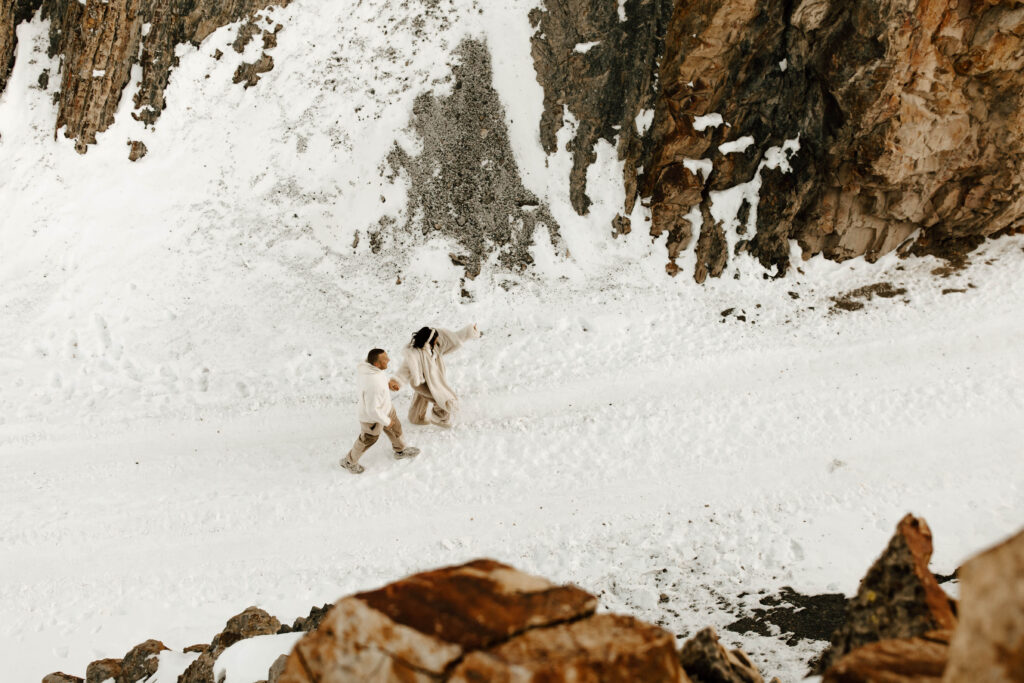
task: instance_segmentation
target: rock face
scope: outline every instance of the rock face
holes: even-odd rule
[[[626,212],[630,212],[637,191],[652,208],[652,235],[668,234],[669,272],[676,273],[675,258],[695,243],[698,281],[721,274],[733,253],[748,251],[781,274],[789,267],[789,240],[797,240],[805,257],[820,253],[837,260],[863,255],[871,260],[916,238],[916,250],[951,255],[973,247],[985,236],[1024,224],[1024,18],[1017,1],[831,0],[702,0],[695,2],[626,1],[623,22],[614,4],[583,0],[550,0],[532,13],[534,62],[546,99],[539,133],[546,152],[553,153],[564,106],[580,123],[569,148],[573,155],[571,200],[578,213],[586,213],[585,174],[597,140],[619,138],[619,157],[625,161]],[[709,211],[716,192],[754,181],[736,216],[725,219]],[[653,125],[647,133],[637,127],[637,114],[654,106]],[[728,127],[706,118],[718,114]]]
[[[213,676],[213,667],[216,660],[224,650],[238,641],[256,636],[276,634],[282,625],[278,620],[263,610],[255,607],[249,607],[241,613],[229,619],[223,631],[213,638],[212,642],[188,668],[179,676],[178,683],[215,683]]]
[[[396,145],[388,159],[393,170],[406,169],[411,181],[409,215],[420,214],[419,225],[424,234],[438,232],[457,241],[468,252],[452,257],[472,277],[479,273],[481,263],[492,251],[498,250],[498,261],[506,267],[519,268],[533,262],[528,248],[533,244],[535,227],[540,223],[546,225],[552,236],[557,235],[558,225],[538,198],[523,186],[506,130],[504,110],[493,87],[490,55],[484,43],[466,40],[456,49],[459,63],[453,70],[454,85],[451,95],[437,98],[424,93],[414,102],[412,126],[422,140],[422,152],[413,158]]]
[[[617,3],[600,0],[548,0],[541,6],[530,11],[530,22],[534,29],[531,51],[538,80],[544,89],[544,108],[540,124],[541,145],[548,154],[556,152],[558,131],[562,128],[564,108],[580,123],[568,145],[573,157],[570,185],[570,199],[575,210],[582,215],[587,214],[591,201],[586,192],[586,170],[596,159],[595,145],[602,139],[613,145],[618,138],[618,157],[625,162],[626,214],[631,213],[636,196],[638,169],[648,163],[650,154],[649,138],[643,136],[650,121],[641,115],[646,110],[653,111],[656,94],[657,65],[664,48],[664,36],[673,5],[672,0],[627,0]]]
[[[952,640],[948,665],[943,682],[968,681],[975,683],[1021,683],[1024,679],[1024,530],[1006,542],[968,561],[959,572],[961,584],[960,622]]]
[[[318,628],[296,644],[279,683],[338,682],[352,680],[427,682],[443,680],[460,681],[544,680],[685,682],[669,633],[626,617],[593,616],[597,599],[574,586],[558,586],[490,560],[478,560],[467,564],[418,574],[380,589],[339,600]]]
[[[848,604],[845,622],[832,636],[830,648],[824,653],[819,663],[819,669],[823,672],[848,653],[867,644],[886,639],[905,639],[923,635],[929,631],[954,629],[956,618],[950,601],[928,568],[932,550],[931,533],[924,520],[908,515],[898,525],[896,533],[882,555],[872,566],[862,580],[856,596]]]
[[[843,657],[824,675],[822,683],[940,683],[947,661],[950,631],[935,631],[916,638],[884,640],[869,644],[855,650]],[[977,679],[964,678],[956,680],[973,681]]]
[[[661,88],[652,131],[655,161],[642,183],[642,193],[651,198],[655,234],[670,232],[670,258],[688,243],[691,227],[683,216],[712,192],[752,180],[769,148],[799,136],[799,151],[791,161],[793,173],[764,169],[757,219],[739,227],[735,249],[751,251],[765,265],[787,269],[789,239],[797,239],[806,257],[819,252],[838,260],[864,254],[870,259],[892,250],[919,231],[918,249],[942,253],[973,247],[981,237],[1024,222],[1024,71],[1024,17],[1017,2],[980,2],[891,0],[768,2],[714,0],[676,5],[661,67]],[[704,158],[709,153],[715,167],[705,182],[686,169],[683,160]],[[745,153],[720,154],[719,143],[749,135],[755,142]],[[694,117],[719,113],[732,127],[695,130]],[[714,234],[697,253],[721,246],[722,240]]]
[[[185,43],[198,44],[220,26],[254,15],[255,11],[271,4],[266,0],[227,0],[215,3],[198,0],[163,2],[156,0],[0,0],[0,93],[4,89],[12,62],[17,24],[28,19],[38,9],[51,21],[49,56],[60,55],[61,82],[56,130],[64,129],[65,136],[75,140],[75,149],[83,154],[96,140],[96,135],[110,126],[134,65],[141,64],[142,78],[139,90],[134,95],[134,116],[148,124],[154,123],[165,107],[164,93],[172,68],[177,65],[176,46]],[[236,80],[249,86],[273,66],[273,59],[265,52],[254,64],[250,64]],[[236,43],[235,47],[240,53],[253,35],[262,35],[266,51],[276,45],[278,25],[249,31],[248,39]],[[286,5],[289,0],[278,0],[272,4]]]
[[[41,683],[83,683],[83,679],[79,677],[70,675],[60,672],[56,672],[44,676]]]

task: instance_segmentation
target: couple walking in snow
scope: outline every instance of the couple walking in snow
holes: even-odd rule
[[[450,428],[457,405],[457,396],[447,381],[444,356],[460,348],[464,342],[480,336],[477,325],[473,324],[456,331],[439,328],[424,327],[417,331],[403,351],[402,364],[394,377],[389,379],[385,373],[391,360],[385,350],[377,348],[370,351],[365,362],[360,363],[357,370],[357,387],[359,395],[358,414],[360,434],[347,456],[340,461],[340,465],[354,474],[362,473],[365,468],[358,462],[365,451],[375,444],[382,432],[390,439],[396,459],[412,458],[420,452],[418,448],[405,445],[401,423],[393,406],[389,391],[399,391],[403,382],[412,388],[413,398],[408,417],[410,422],[419,425],[432,424]]]

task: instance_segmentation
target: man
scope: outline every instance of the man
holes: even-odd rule
[[[404,351],[403,364],[396,375],[412,387],[414,395],[409,414],[410,423],[421,425],[430,423],[443,427],[450,427],[457,407],[457,396],[447,381],[446,370],[443,357],[461,347],[464,342],[482,336],[475,323],[456,331],[439,328],[423,327],[414,334],[410,343]]]
[[[384,372],[388,368],[389,358],[384,350],[376,348],[370,351],[365,362],[360,363],[357,370],[357,386],[359,393],[358,418],[361,428],[360,434],[347,456],[340,461],[340,466],[354,474],[361,474],[365,469],[358,461],[365,451],[375,444],[382,431],[390,439],[396,459],[412,458],[420,452],[418,448],[405,445],[402,436],[402,427],[392,403],[389,390],[396,391],[401,387],[394,379],[388,379]]]

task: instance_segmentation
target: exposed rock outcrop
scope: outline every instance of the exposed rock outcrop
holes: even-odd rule
[[[414,158],[397,145],[388,157],[392,170],[406,169],[411,180],[408,228],[414,227],[414,217],[424,234],[436,232],[456,240],[468,253],[456,255],[471,278],[480,272],[481,262],[497,250],[499,263],[516,270],[532,262],[530,251],[536,227],[543,222],[552,237],[558,234],[558,225],[540,200],[523,186],[505,126],[505,114],[497,93],[492,86],[491,58],[485,44],[467,39],[455,50],[458,63],[453,70],[453,87],[450,95],[437,97],[427,94],[416,97],[411,125],[422,141],[422,151]]]
[[[581,0],[549,0],[531,13],[534,63],[546,97],[540,132],[544,149],[552,154],[565,107],[579,123],[569,149],[573,155],[570,196],[577,213],[586,213],[585,177],[597,139],[618,140],[620,159],[625,160],[626,213],[632,209],[637,189],[652,210],[652,235],[668,234],[669,273],[678,272],[674,259],[691,246],[697,251],[696,280],[720,275],[733,254],[746,250],[782,275],[789,266],[790,240],[797,240],[805,257],[820,253],[837,260],[863,255],[871,260],[898,247],[946,255],[975,247],[984,236],[1024,225],[1024,18],[1017,0],[987,1],[861,0],[851,3],[828,0],[703,0],[699,2],[625,2],[624,17],[616,15],[616,4]],[[710,211],[715,192],[753,181],[737,215],[724,220]],[[654,107],[653,125],[646,134],[638,125],[638,113]]]
[[[974,683],[1019,683],[1024,680],[1024,530],[1012,538],[968,561],[960,568],[961,597],[958,627],[951,642],[948,665],[943,679],[944,683],[967,681]]]
[[[729,650],[720,644],[718,636],[713,628],[707,627],[700,631],[683,645],[679,655],[680,662],[688,676],[700,683],[763,683],[763,677],[745,653],[737,649]]]
[[[628,617],[609,615],[593,617],[597,598],[573,586],[559,586],[490,560],[478,560],[467,564],[418,574],[380,589],[339,600],[318,629],[299,641],[289,658],[279,683],[365,679],[372,674],[379,681],[421,681],[541,680],[687,682],[674,651],[672,635]]]
[[[85,683],[108,683],[109,680],[117,681],[120,677],[122,672],[121,660],[112,658],[93,661],[87,667],[86,672]]]
[[[823,677],[823,683],[940,683],[947,661],[950,631],[935,631],[913,638],[883,640],[860,647],[841,658]],[[956,680],[973,681],[978,679],[965,678]]]
[[[931,532],[924,520],[908,515],[898,524],[896,533],[883,553],[870,568],[862,580],[856,596],[848,604],[844,624],[832,635],[830,648],[823,654],[818,668],[823,672],[848,653],[867,644],[887,639],[905,639],[921,636],[930,631],[954,629],[957,620],[951,602],[928,568],[932,550]]]
[[[56,672],[47,675],[42,678],[41,683],[83,683],[85,679],[60,672]]]
[[[806,256],[819,253],[838,260],[863,255],[871,259],[894,249],[919,232],[917,249],[941,253],[976,245],[978,238],[1024,222],[1024,16],[1017,1],[991,2],[864,0],[854,3],[813,0],[795,2],[712,1],[678,4],[669,29],[653,128],[654,162],[642,182],[642,194],[651,197],[655,235],[668,230],[671,258],[688,244],[692,228],[683,217],[695,206],[710,201],[709,193],[752,180],[768,149],[799,136],[799,151],[790,161],[793,171],[763,169],[756,221],[756,235],[740,235],[735,250],[749,250],[767,267],[788,268],[789,239],[797,239]],[[745,152],[721,155],[720,142],[750,135],[756,143]],[[705,183],[683,163],[710,155],[715,167]],[[694,129],[694,117],[719,113],[732,128]],[[697,252],[721,247],[722,239],[713,234]]]
[[[212,642],[188,668],[179,676],[178,683],[214,683],[213,668],[216,660],[224,650],[238,641],[256,636],[276,634],[281,626],[280,621],[258,607],[250,607],[228,620],[223,631],[213,638]]]
[[[135,683],[145,680],[154,675],[158,667],[158,654],[169,649],[160,641],[150,639],[138,645],[128,652],[122,661],[122,673],[117,683]]]
[[[215,3],[198,0],[185,0],[167,3],[154,0],[0,0],[0,92],[4,90],[13,59],[17,25],[38,10],[50,21],[50,57],[60,56],[61,85],[58,96],[57,132],[63,127],[65,136],[75,140],[75,149],[83,154],[96,140],[96,135],[110,127],[135,63],[142,66],[142,77],[138,92],[134,94],[134,117],[148,124],[154,123],[166,105],[164,94],[171,72],[178,62],[175,47],[185,43],[198,44],[217,28],[244,18],[271,4],[268,0],[227,0]],[[242,27],[257,26],[249,36],[262,34],[264,52],[253,64],[243,64],[234,81],[250,86],[259,80],[259,75],[273,69],[273,59],[265,52],[275,45],[280,25],[260,27],[250,21]],[[276,0],[273,4],[286,5],[290,0]],[[243,40],[237,49],[241,52],[247,40]]]
[[[531,49],[538,80],[544,89],[544,108],[540,124],[541,145],[548,154],[556,152],[557,134],[563,125],[564,109],[579,122],[573,138],[567,145],[574,158],[570,179],[570,199],[575,211],[584,216],[592,202],[586,193],[586,170],[596,159],[595,145],[602,139],[618,146],[618,156],[625,164],[623,181],[626,188],[625,213],[630,214],[636,197],[638,169],[649,163],[650,145],[644,134],[651,121],[643,113],[653,111],[656,94],[657,64],[664,49],[664,37],[674,0],[626,0],[618,3],[601,0],[548,0],[541,6],[530,11],[530,22],[534,29]]]

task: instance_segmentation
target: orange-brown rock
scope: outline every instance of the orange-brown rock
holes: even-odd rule
[[[122,661],[122,674],[116,683],[135,683],[148,679],[156,673],[158,666],[158,654],[169,649],[163,643],[154,639],[150,639],[134,647],[127,653]]]
[[[260,608],[250,607],[228,620],[223,631],[215,636],[212,641],[178,678],[178,683],[215,683],[213,676],[213,665],[223,651],[238,641],[256,636],[277,634],[281,626],[279,620]]]
[[[967,681],[974,683],[1024,683],[1024,530],[1016,536],[968,561],[959,571],[961,590],[959,625],[952,640],[944,683]]]
[[[690,244],[694,229],[684,217],[693,207],[710,202],[710,192],[752,180],[768,149],[799,136],[800,151],[791,159],[793,173],[764,169],[755,225],[740,225],[736,249],[751,251],[766,267],[777,266],[783,273],[789,264],[789,240],[797,240],[806,256],[820,253],[837,260],[863,255],[872,260],[914,238],[917,250],[948,254],[974,247],[983,237],[1024,223],[1024,18],[1018,0],[915,0],[803,1],[703,0],[675,4],[659,72],[660,88],[652,130],[653,160],[640,182],[641,194],[651,199],[653,235],[669,232],[670,259]],[[704,252],[721,252],[725,240],[705,218],[697,263],[707,263]],[[684,159],[711,158],[715,167],[705,182],[684,167]],[[745,152],[722,155],[717,145],[750,134],[756,143]],[[730,126],[696,130],[694,118],[718,112]]]
[[[44,676],[40,683],[84,683],[84,679],[60,672],[56,672]]]
[[[362,680],[373,674],[378,681],[433,681],[448,673],[467,653],[496,646],[525,631],[569,622],[593,614],[597,598],[573,586],[559,586],[491,560],[478,560],[467,564],[421,573],[377,590],[351,596],[338,601],[317,629],[297,643],[280,678],[281,683],[301,683]]]
[[[60,56],[61,81],[56,129],[75,141],[75,149],[83,154],[96,140],[96,135],[110,127],[135,63],[142,66],[140,89],[134,94],[135,118],[153,124],[166,106],[164,95],[171,71],[179,63],[175,48],[182,43],[198,44],[217,28],[246,17],[271,4],[285,5],[291,0],[243,0],[168,2],[157,0],[0,0],[0,93],[5,88],[14,56],[17,26],[41,8],[44,17],[50,21],[50,57]],[[264,52],[236,82],[255,83],[260,74],[273,68],[273,59]],[[275,47],[280,24],[262,30],[264,51]],[[243,44],[253,36],[239,36]],[[256,25],[249,21],[243,27]]]
[[[940,683],[947,661],[950,631],[934,631],[915,638],[883,640],[860,647],[844,656],[823,675],[823,683]],[[976,679],[958,679],[965,681]]]
[[[763,683],[763,677],[745,653],[738,649],[729,650],[722,646],[714,629],[707,626],[684,644],[679,654],[680,663],[688,676],[699,683]]]
[[[483,651],[472,652],[456,667],[447,680],[453,683],[474,683],[482,681],[497,683],[511,683],[515,681],[571,681],[579,683],[689,683],[688,679],[680,666],[674,647],[674,638],[668,632],[630,617],[618,615],[601,615],[568,624],[528,631],[499,646]]]
[[[87,667],[86,672],[85,683],[107,683],[109,679],[118,680],[122,673],[121,660],[117,659],[109,658],[92,662]]]
[[[133,61],[137,56],[142,24],[140,12],[142,0],[88,0],[84,3],[76,2],[58,3],[62,12],[59,23],[58,50],[62,56],[59,104],[56,126],[58,131],[63,127],[65,137],[76,140],[75,149],[84,154],[88,144],[96,143],[96,134],[107,129],[112,122],[123,90],[129,81]]]
[[[867,644],[885,639],[904,639],[920,636],[930,631],[953,629],[956,625],[956,618],[950,601],[928,568],[932,550],[931,532],[924,520],[908,515],[900,521],[895,534],[885,551],[871,567],[862,580],[856,596],[848,603],[844,624],[832,635],[830,647],[819,662],[819,669],[825,671],[846,654]]]

